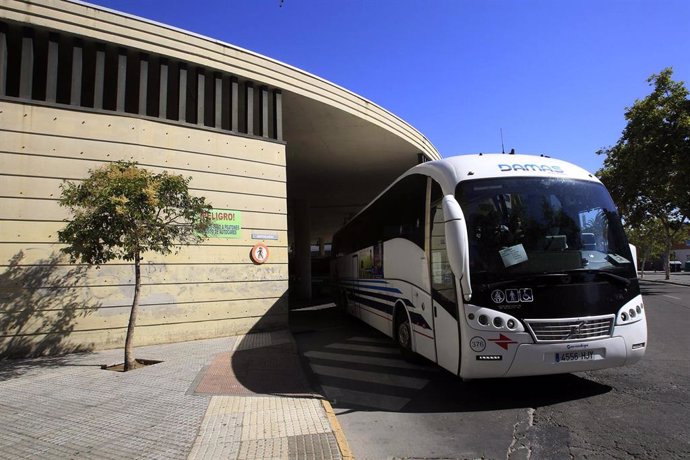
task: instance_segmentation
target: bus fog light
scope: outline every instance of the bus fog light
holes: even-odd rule
[[[474,320],[475,319],[475,315],[472,313],[471,312],[468,316],[469,321],[470,320]]]
[[[489,321],[487,316],[485,315],[481,315],[478,317],[478,321],[481,325],[486,326],[489,324]]]
[[[637,349],[644,348],[646,344],[647,343],[643,342],[641,343],[637,343],[632,345],[632,349],[634,350]]]
[[[507,327],[510,329],[514,329],[516,325],[515,321],[511,319],[507,321]]]
[[[498,328],[502,327],[503,325],[503,319],[499,317],[495,317],[493,320],[493,325]]]
[[[477,355],[476,358],[477,361],[501,361],[502,359],[502,355]]]

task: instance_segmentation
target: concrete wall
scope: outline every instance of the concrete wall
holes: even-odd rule
[[[422,134],[392,113],[347,90],[301,70],[260,55],[218,41],[109,10],[63,0],[0,0],[0,356],[59,352],[122,346],[133,292],[133,267],[115,262],[97,270],[70,264],[60,256],[56,233],[70,216],[57,203],[62,179],[78,180],[103,163],[123,159],[138,161],[144,167],[192,176],[192,192],[206,197],[215,208],[241,210],[243,234],[239,240],[212,240],[164,258],[151,255],[146,260],[136,345],[212,337],[286,325],[288,277],[287,164],[289,156],[292,189],[305,192],[291,195],[293,201],[305,200],[318,192],[322,197],[335,196],[335,190],[322,188],[323,183],[352,184],[365,169],[373,175],[363,181],[383,184],[412,165],[420,152],[430,159],[441,156]],[[276,236],[268,241],[270,260],[260,267],[248,260],[254,232]],[[321,238],[340,223],[330,216],[313,219]],[[310,209],[342,209],[342,203],[327,199]],[[369,200],[359,199],[344,204],[355,209]]]
[[[165,257],[148,254],[144,262],[141,307],[136,336],[136,345],[214,337],[246,331],[253,327],[271,328],[286,324],[287,315],[286,295],[288,282],[285,146],[279,143],[114,114],[81,111],[0,100],[0,355],[50,353],[122,346],[133,293],[133,267],[124,263],[111,263],[98,270],[68,263],[59,253],[56,234],[70,216],[58,204],[62,179],[80,180],[91,170],[108,161],[133,160],[154,171],[167,171],[193,177],[190,186],[195,195],[204,195],[214,208],[234,209],[242,212],[242,235],[240,239],[211,239],[201,245],[182,249],[178,254]],[[258,266],[251,263],[248,252],[253,244],[252,233],[274,234],[278,241],[265,241],[271,251],[268,263]]]

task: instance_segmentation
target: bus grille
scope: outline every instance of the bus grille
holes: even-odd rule
[[[592,317],[584,319],[573,318],[569,319],[541,320],[525,320],[533,337],[536,342],[560,342],[606,338],[611,336],[615,317],[614,315],[598,317]]]

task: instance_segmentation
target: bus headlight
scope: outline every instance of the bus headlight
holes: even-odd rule
[[[641,297],[639,297],[629,302],[620,309],[616,318],[616,325],[625,325],[637,322],[644,319],[644,305],[642,301]]]
[[[518,319],[508,314],[492,309],[465,304],[465,318],[469,326],[473,329],[492,332],[524,332],[525,330],[522,324]]]

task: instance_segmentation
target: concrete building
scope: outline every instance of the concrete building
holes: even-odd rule
[[[0,355],[29,355],[122,346],[133,292],[133,268],[125,263],[111,263],[98,270],[71,264],[60,255],[57,232],[70,216],[57,204],[62,180],[82,180],[92,168],[120,159],[135,160],[148,169],[190,175],[193,193],[205,196],[215,209],[233,211],[241,228],[237,234],[209,240],[165,258],[150,254],[146,259],[136,345],[206,338],[245,332],[253,328],[273,328],[286,325],[289,295],[303,299],[311,297],[311,259],[313,247],[322,255],[335,230],[398,175],[421,160],[439,158],[438,152],[422,134],[393,114],[350,91],[289,65],[215,40],[88,4],[57,0],[26,1],[0,0],[0,266]],[[267,262],[258,266],[249,259],[250,248],[261,241],[271,250]]]

